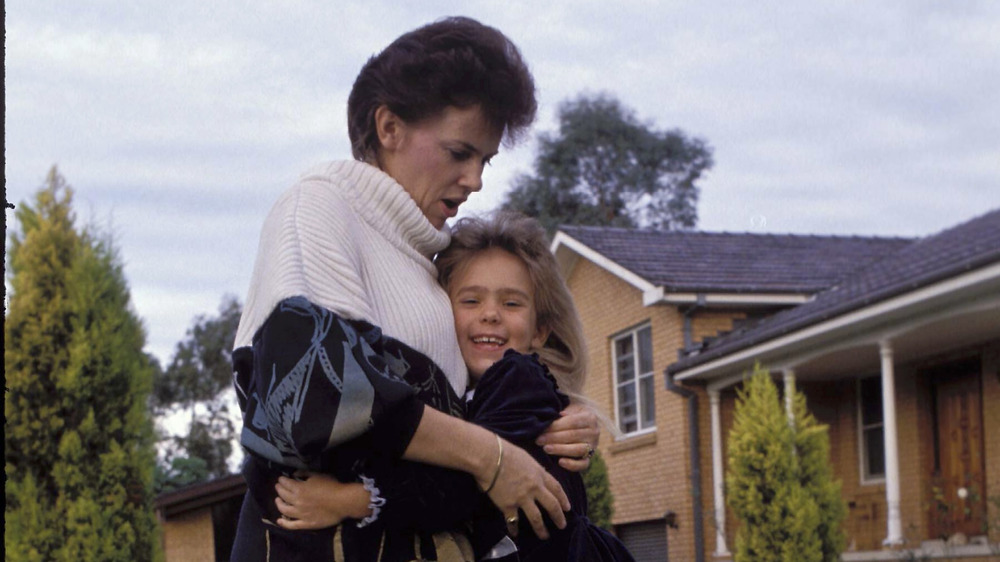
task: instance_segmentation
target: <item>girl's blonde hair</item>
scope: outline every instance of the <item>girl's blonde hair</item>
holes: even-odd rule
[[[489,249],[501,249],[519,258],[526,266],[533,286],[538,328],[550,330],[542,349],[532,349],[553,374],[561,390],[575,401],[592,404],[582,396],[587,369],[587,352],[579,315],[553,255],[550,251],[545,230],[536,220],[516,212],[499,211],[490,218],[462,218],[451,229],[451,243],[435,260],[439,281],[446,290],[450,290],[450,283],[467,265],[471,258]]]

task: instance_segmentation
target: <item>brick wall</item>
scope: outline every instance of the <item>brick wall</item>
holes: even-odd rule
[[[213,527],[210,506],[186,513],[173,516],[162,525],[164,550],[166,562],[185,562],[199,560],[214,560],[215,556],[214,548]]]
[[[611,336],[648,322],[652,329],[655,382],[656,430],[651,433],[617,441],[607,432],[602,434],[600,448],[608,464],[611,487],[615,500],[613,523],[618,524],[661,519],[669,511],[675,511],[679,528],[669,530],[668,543],[670,559],[689,560],[694,558],[693,503],[691,492],[687,401],[665,388],[663,370],[677,359],[677,351],[683,347],[683,317],[675,307],[663,305],[644,307],[640,291],[590,261],[582,259],[577,262],[567,281],[580,313],[589,347],[590,370],[585,392],[614,420]],[[710,554],[714,545],[715,530],[712,521],[710,417],[707,395],[699,388],[694,388],[698,392],[704,528],[705,551]],[[692,319],[692,332],[696,340],[731,328],[733,313],[701,312]]]
[[[636,438],[617,441],[607,432],[603,432],[599,446],[609,468],[609,478],[614,501],[613,524],[662,519],[668,510],[676,512],[682,527],[677,531],[670,530],[668,541],[671,559],[682,560],[692,558],[692,537],[690,530],[690,506],[688,465],[686,461],[686,417],[683,400],[666,391],[661,373],[667,363],[673,360],[682,339],[675,309],[664,307],[642,307],[641,292],[591,262],[580,259],[567,281],[580,313],[589,347],[590,370],[586,387],[587,394],[615,420],[610,336],[645,322],[651,323],[654,351],[656,431]]]

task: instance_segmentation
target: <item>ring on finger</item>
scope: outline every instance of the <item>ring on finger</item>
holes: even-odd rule
[[[580,457],[580,460],[589,459],[593,457],[595,453],[595,449],[591,446],[588,443],[586,453]]]
[[[519,520],[517,513],[506,518],[506,521],[508,525],[516,525],[518,522],[518,518]]]

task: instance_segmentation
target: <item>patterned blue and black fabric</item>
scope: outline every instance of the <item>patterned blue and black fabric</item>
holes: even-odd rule
[[[592,524],[586,516],[587,510],[586,491],[580,474],[563,469],[558,463],[558,458],[548,454],[534,442],[570,403],[568,397],[559,391],[556,381],[547,368],[538,361],[537,355],[525,355],[509,349],[502,358],[484,373],[468,406],[468,419],[497,433],[502,437],[524,449],[561,483],[571,503],[572,509],[566,514],[567,526],[560,531],[543,512],[550,538],[544,541],[537,538],[527,520],[521,517],[516,542],[521,561],[634,561],[633,557],[619,540],[607,531]]]
[[[248,485],[234,550],[234,559],[256,560],[269,553],[271,560],[333,560],[332,529],[310,532],[288,532],[270,523],[277,519],[274,485],[279,475],[292,475],[298,468],[327,473],[345,482],[355,482],[362,473],[374,478],[385,494],[393,494],[378,520],[362,529],[350,521],[343,526],[341,537],[347,561],[393,562],[416,559],[420,549],[424,558],[434,559],[434,533],[468,520],[477,498],[482,496],[473,478],[465,473],[399,460],[419,424],[425,404],[456,417],[465,417],[465,402],[453,391],[444,374],[430,359],[395,339],[384,336],[378,327],[363,321],[347,320],[300,297],[282,300],[255,335],[252,346],[234,351],[234,381],[245,422],[240,441],[249,454],[242,470]]]

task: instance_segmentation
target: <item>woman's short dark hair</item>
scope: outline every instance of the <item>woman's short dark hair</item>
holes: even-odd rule
[[[510,145],[517,141],[534,120],[537,107],[533,78],[517,47],[498,30],[466,17],[451,17],[426,25],[401,36],[380,53],[370,58],[359,73],[348,99],[348,130],[355,159],[374,162],[380,145],[375,125],[375,110],[383,104],[406,123],[413,123],[438,114],[448,106],[467,107],[478,104],[489,123],[502,132],[505,144]]]

